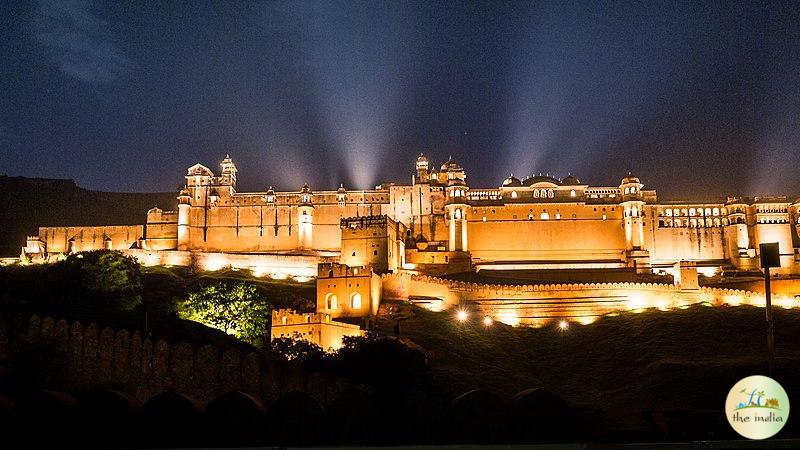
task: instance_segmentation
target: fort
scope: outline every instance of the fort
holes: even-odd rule
[[[660,201],[655,190],[647,189],[640,178],[628,172],[615,186],[592,186],[571,175],[561,178],[540,174],[521,179],[509,175],[496,189],[469,186],[466,171],[451,158],[437,168],[424,154],[417,157],[410,183],[384,183],[370,190],[313,190],[308,184],[293,192],[237,192],[237,167],[228,155],[221,161],[219,175],[200,163],[189,167],[174,210],[150,209],[143,223],[123,226],[42,227],[28,239],[20,254],[23,261],[48,261],[66,253],[98,249],[122,250],[147,265],[195,265],[208,271],[227,267],[250,270],[256,275],[304,280],[317,279],[317,312],[332,317],[367,317],[375,314],[381,297],[415,300],[426,306],[441,309],[469,301],[505,322],[528,324],[559,317],[588,321],[603,313],[637,306],[670,307],[696,302],[755,302],[749,292],[721,293],[698,289],[696,274],[712,275],[724,272],[759,272],[759,243],[778,242],[781,263],[775,274],[800,275],[800,198],[780,196],[708,200]],[[454,282],[432,277],[479,272],[594,273],[597,282],[505,287]],[[673,274],[677,284],[612,283],[614,274]],[[792,307],[795,300],[789,297],[782,301]]]

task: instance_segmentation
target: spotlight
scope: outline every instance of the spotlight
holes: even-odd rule
[[[565,320],[561,320],[558,325],[559,327],[562,331],[568,329],[569,325],[569,323]]]
[[[491,326],[493,322],[492,318],[489,316],[485,316],[483,319],[483,325],[486,327]]]
[[[460,309],[462,310],[458,310],[456,317],[459,322],[465,322],[468,318],[468,314],[466,310]]]

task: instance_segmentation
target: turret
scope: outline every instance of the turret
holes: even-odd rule
[[[454,183],[450,183],[446,189],[446,208],[449,227],[449,243],[448,247],[450,251],[468,251],[467,228],[467,221],[468,209],[467,199],[469,187],[460,180],[453,179]]]
[[[620,189],[622,197],[621,207],[623,208],[623,215],[627,250],[641,250],[643,245],[644,239],[643,217],[644,217],[644,203],[641,191],[643,185],[638,178],[629,171],[628,175],[621,180]]]
[[[178,211],[177,238],[178,250],[188,250],[189,246],[189,223],[191,203],[191,196],[188,189],[184,188],[180,192],[177,198],[178,202]]]
[[[238,171],[235,165],[228,154],[225,158],[220,164],[221,168],[220,185],[225,186],[230,186],[234,192],[237,180],[236,175]]]
[[[416,164],[416,182],[422,183],[426,183],[430,181],[429,162],[428,158],[423,154],[421,153],[417,159]]]
[[[297,211],[298,234],[299,246],[303,249],[312,249],[313,245],[313,216],[314,212],[313,199],[313,193],[308,185],[305,183],[300,192],[299,205]]]

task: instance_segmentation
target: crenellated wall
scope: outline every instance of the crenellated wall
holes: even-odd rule
[[[483,313],[505,323],[538,326],[555,319],[573,320],[583,323],[590,323],[602,315],[622,311],[637,311],[649,308],[668,309],[685,307],[691,304],[704,302],[713,305],[736,305],[745,304],[764,306],[765,300],[763,293],[730,289],[704,288],[688,290],[669,284],[643,283],[604,283],[525,285],[491,285],[449,280],[421,275],[401,274],[387,274],[382,277],[384,298],[407,300],[435,310],[441,310],[464,304],[474,304]],[[776,306],[788,308],[800,306],[800,299],[784,294],[773,295],[773,302]]]
[[[186,341],[170,342],[162,339],[152,340],[141,333],[83,324],[34,315],[29,317],[0,317],[0,356],[7,361],[13,361],[16,354],[32,349],[45,361],[38,373],[38,380],[32,380],[38,388],[71,391],[86,389],[112,389],[127,393],[143,402],[164,391],[175,391],[204,402],[230,391],[242,391],[266,402],[293,391],[307,392],[324,405],[349,386],[340,379],[332,380],[322,373],[308,374],[298,367],[286,364],[260,351],[241,351],[234,347],[219,347]]]

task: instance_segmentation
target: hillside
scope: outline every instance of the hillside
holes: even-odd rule
[[[394,325],[400,317],[402,339],[425,353],[441,388],[452,397],[475,388],[491,391],[506,399],[526,388],[544,387],[562,397],[570,406],[587,408],[598,412],[610,429],[649,429],[648,414],[654,411],[689,415],[707,413],[724,424],[721,409],[730,386],[745,376],[766,373],[766,345],[764,310],[756,307],[716,307],[696,306],[683,310],[625,313],[601,319],[590,325],[571,324],[565,331],[554,325],[541,328],[513,328],[497,322],[488,327],[481,325],[481,317],[474,311],[465,325],[457,322],[452,313],[434,313],[403,303],[392,302],[383,304],[378,326],[381,333],[394,334]],[[800,401],[797,395],[800,384],[800,350],[794,343],[800,339],[800,311],[779,309],[775,313],[778,368],[776,376],[790,394],[791,402]]]
[[[176,192],[158,193],[121,193],[92,191],[78,187],[73,180],[51,179],[0,176],[0,195],[3,200],[0,204],[0,239],[0,256],[18,256],[27,236],[38,233],[38,227],[43,226],[111,225],[144,224],[147,211],[155,205],[165,209],[174,209],[176,202]]]

